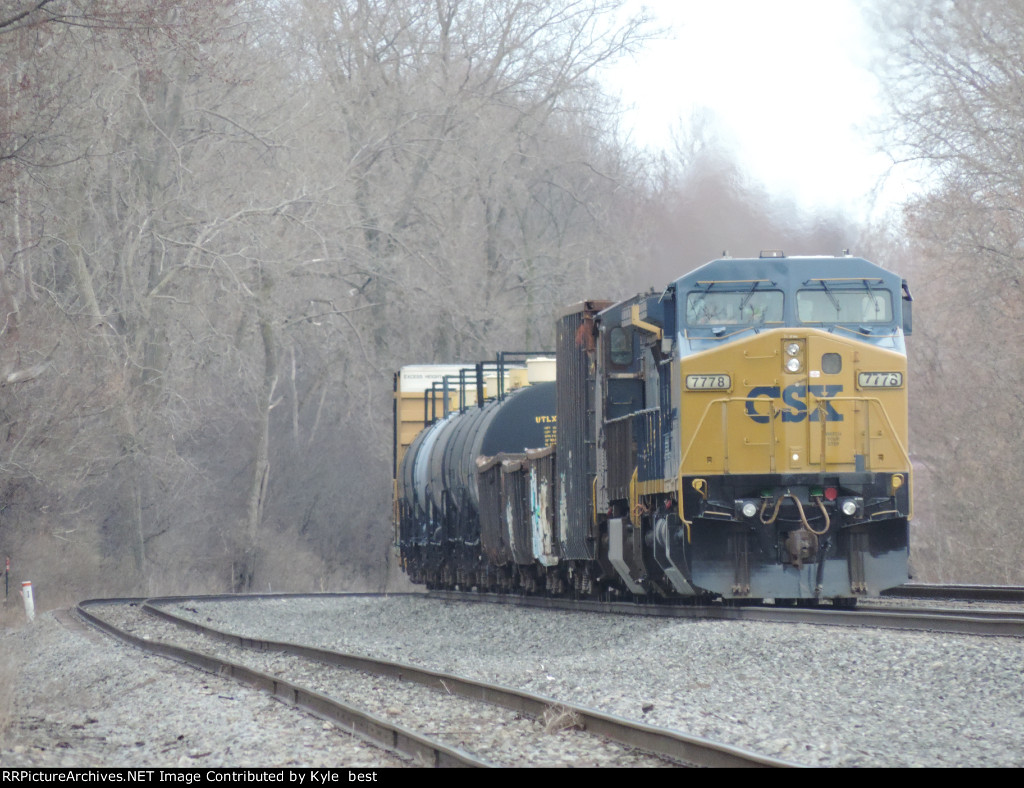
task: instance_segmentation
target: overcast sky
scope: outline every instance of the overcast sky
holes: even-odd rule
[[[625,119],[636,145],[659,148],[670,144],[673,126],[687,127],[694,110],[709,109],[721,136],[733,143],[740,164],[772,193],[791,198],[803,209],[840,208],[864,217],[869,209],[869,195],[888,166],[888,158],[876,152],[868,128],[881,111],[877,81],[867,68],[871,37],[854,0],[631,0],[634,10],[645,5],[663,25],[672,27],[671,39],[652,42],[637,58],[624,60],[608,74],[606,85],[631,108]],[[898,201],[903,186],[890,182],[885,199]]]

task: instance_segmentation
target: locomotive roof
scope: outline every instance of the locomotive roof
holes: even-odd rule
[[[675,281],[676,289],[681,292],[712,281],[733,282],[750,282],[756,280],[768,280],[782,289],[791,291],[813,280],[828,279],[881,280],[888,288],[899,290],[902,280],[900,276],[862,258],[845,256],[841,257],[817,257],[804,257],[722,258],[710,261]]]

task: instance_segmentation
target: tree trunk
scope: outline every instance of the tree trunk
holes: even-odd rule
[[[259,534],[269,481],[270,467],[269,451],[270,435],[270,412],[274,405],[273,398],[277,382],[277,352],[275,331],[271,316],[261,307],[258,316],[258,325],[264,353],[264,375],[256,415],[256,443],[251,483],[248,500],[244,539],[244,556],[241,569],[236,579],[236,591],[252,591],[259,549]],[[268,297],[270,286],[265,278],[262,296]]]

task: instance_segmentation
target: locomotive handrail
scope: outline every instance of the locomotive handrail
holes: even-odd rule
[[[913,491],[913,466],[907,448],[900,439],[900,435],[893,425],[888,412],[883,403],[876,397],[831,397],[827,401],[841,401],[864,402],[877,405],[881,412],[892,441],[897,447],[905,464],[908,484]],[[913,496],[911,493],[908,497],[908,520],[913,518],[914,513],[913,502]],[[870,447],[871,437],[869,433],[866,437]]]
[[[907,480],[912,490],[913,476],[913,467],[906,447],[894,425],[886,408],[879,398],[867,396],[847,396],[843,397],[821,397],[816,399],[820,403],[849,402],[866,405],[869,418],[873,405],[881,412],[887,438],[895,445],[906,469]],[[688,525],[692,522],[685,519],[683,507],[683,485],[684,467],[700,434],[700,428],[709,417],[712,407],[721,406],[726,409],[733,403],[764,401],[763,397],[718,397],[708,402],[693,431],[692,436],[685,450],[681,455],[679,470],[677,476],[677,492],[679,497],[680,517]],[[773,399],[768,401],[769,412],[768,417],[769,438],[768,443],[769,472],[776,473],[775,460],[775,420],[778,412]],[[723,413],[723,474],[730,474],[727,437],[728,431],[725,426],[727,410]],[[873,439],[867,427],[864,433],[868,451],[864,455],[867,460],[866,468],[870,469],[870,444]],[[913,495],[909,498],[908,519],[913,519]],[[824,455],[824,440],[821,453]],[[821,423],[824,431],[825,421]]]
[[[764,398],[740,397],[720,397],[709,401],[696,425],[699,428],[707,420],[711,406],[720,405],[726,406],[734,402],[755,402]],[[682,486],[681,481],[683,474],[683,467],[693,448],[699,433],[699,429],[693,429],[693,434],[685,450],[681,455],[680,466],[678,476],[678,485],[680,497],[682,494]],[[769,446],[775,446],[775,420],[776,412],[774,401],[768,400],[770,410],[768,422],[770,434],[769,439]],[[724,441],[723,470],[725,474],[729,474],[728,463],[727,442]],[[770,471],[775,473],[774,451],[769,450]]]
[[[874,333],[867,335],[872,339],[893,339],[895,347],[895,341],[900,335],[900,329],[898,328],[886,333]],[[859,341],[863,341],[865,335],[858,331],[851,328],[847,325],[837,323],[833,325],[833,329],[838,329],[854,335]]]
[[[695,429],[686,450],[681,453],[679,469],[677,475],[677,492],[679,516],[686,528],[687,544],[691,542],[691,531],[692,521],[687,519],[685,515],[684,494],[683,484],[684,466],[696,440],[699,430]],[[733,401],[752,401],[754,398],[720,397],[708,402],[700,419],[697,423],[698,426],[704,423],[712,406],[719,404],[726,406]],[[769,403],[772,411],[769,421],[769,426],[771,434],[770,444],[774,444],[774,403]],[[773,472],[774,470],[774,452],[769,451],[769,456]],[[726,460],[725,472],[728,473]]]
[[[822,403],[843,402],[875,404],[881,412],[890,438],[898,449],[902,459],[909,468],[911,464],[907,449],[894,426],[884,405],[877,397],[820,397],[815,400]],[[679,478],[683,476],[682,469],[698,438],[699,428],[708,418],[710,409],[716,405],[727,406],[732,403],[749,402],[766,402],[764,397],[720,397],[709,401],[696,424],[698,428],[693,430],[693,434],[681,457]],[[770,409],[767,422],[770,429],[769,444],[775,445],[774,422],[778,412],[773,400],[767,400]],[[724,473],[729,474],[728,449],[727,443],[722,443],[725,453],[723,457]],[[770,452],[772,463],[771,471],[775,473],[774,462],[774,452]],[[868,441],[872,440],[869,434]]]
[[[892,439],[898,448],[907,466],[911,465],[909,454],[892,422],[884,405],[877,397],[864,397],[835,397],[821,398],[820,401],[835,402],[849,401],[849,402],[874,404],[877,405],[881,412]],[[867,439],[870,441],[870,434]]]

